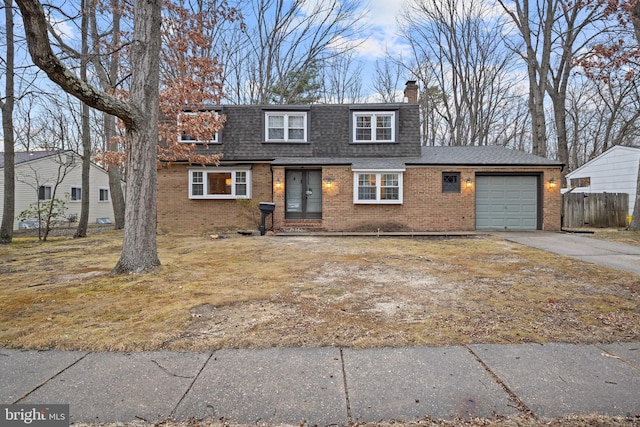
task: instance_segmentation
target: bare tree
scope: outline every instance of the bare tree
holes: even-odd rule
[[[404,80],[406,81],[405,74],[405,70],[402,64],[392,61],[388,57],[382,60],[377,60],[375,64],[375,74],[373,82],[373,88],[380,96],[383,102],[393,103],[398,101],[401,96],[398,92],[399,83]]]
[[[424,88],[429,88],[429,96],[423,99],[430,102],[431,108],[435,108],[445,129],[441,131],[439,143],[443,145],[485,145],[493,143],[496,135],[502,132],[496,128],[501,110],[507,108],[513,82],[508,76],[514,58],[512,53],[502,48],[503,22],[492,13],[485,3],[478,0],[465,1],[459,0],[415,0],[404,12],[401,18],[402,33],[410,44],[414,63],[412,69]],[[431,96],[438,93],[441,100],[436,104]]]
[[[81,192],[82,196],[81,201],[81,211],[78,220],[78,225],[73,238],[82,238],[87,236],[88,223],[90,203],[90,171],[92,151],[92,145],[90,131],[90,116],[89,107],[86,103],[82,102],[81,109],[81,129],[82,151]],[[81,19],[81,42],[80,65],[80,77],[84,82],[88,82],[87,77],[87,72],[89,52],[89,17],[90,13],[83,13]],[[91,11],[95,6],[92,0],[81,0],[81,9],[84,11]]]
[[[156,205],[157,177],[156,162],[158,138],[158,103],[161,14],[161,0],[136,1],[134,5],[133,42],[131,46],[132,79],[130,101],[123,101],[98,90],[84,82],[69,71],[52,50],[47,30],[47,19],[41,4],[34,0],[16,0],[22,13],[29,50],[34,63],[46,72],[50,79],[65,90],[93,107],[121,118],[127,130],[128,151],[127,156],[127,168],[129,172],[125,219],[125,230],[121,257],[113,271],[119,273],[132,273],[145,271],[160,264],[157,252],[156,231]]]
[[[288,2],[284,0],[251,0],[244,4],[243,13],[246,18],[245,25],[226,45],[242,46],[228,58],[225,68],[233,72],[225,72],[230,91],[226,99],[231,102],[243,104],[270,103],[274,100],[272,94],[275,87],[278,93],[285,93],[293,86],[292,82],[301,81],[315,68],[320,71],[332,59],[356,47],[348,40],[361,30],[360,3],[354,0],[341,1],[337,0],[301,1]]]
[[[513,51],[518,53],[526,63],[529,83],[529,109],[532,126],[532,150],[535,155],[547,156],[547,124],[544,104],[551,63],[551,56],[554,34],[554,26],[560,5],[558,0],[516,0],[512,2],[499,1],[505,11],[511,18],[521,37],[525,49],[520,49],[520,44],[512,45]],[[515,10],[510,6],[513,2]]]
[[[124,6],[122,0],[110,0],[106,13],[111,26],[106,32],[100,33],[98,26],[98,11],[94,4],[87,10],[89,19],[89,28],[92,43],[90,59],[102,90],[107,93],[116,93],[122,83],[120,77],[122,41],[121,23]],[[117,164],[108,164],[109,187],[114,215],[114,229],[120,229],[124,228],[125,210],[125,202],[122,187],[122,168]],[[119,152],[120,148],[116,137],[117,133],[116,117],[108,112],[102,112],[102,121],[103,129],[101,150],[105,152]],[[105,37],[109,39],[104,42]]]
[[[15,147],[13,123],[13,115],[15,94],[14,83],[14,61],[15,57],[14,40],[13,4],[12,0],[4,0],[4,4],[6,43],[5,74],[5,93],[4,100],[0,100],[0,107],[2,111],[2,117],[4,152],[4,189],[3,212],[2,223],[0,227],[0,243],[11,243],[13,236],[13,232],[15,212],[15,182],[14,153]]]
[[[364,101],[361,67],[361,64],[354,59],[354,52],[350,51],[330,59],[321,70],[323,86],[322,95],[322,102],[339,104],[350,103],[359,103]]]

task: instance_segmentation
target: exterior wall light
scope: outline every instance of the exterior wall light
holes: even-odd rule
[[[277,179],[276,183],[275,181],[275,186],[276,190],[281,190],[282,188],[282,183],[280,179]]]
[[[554,178],[552,177],[549,181],[549,188],[552,189],[556,187],[556,182]]]
[[[329,177],[327,178],[323,178],[323,182],[326,189],[329,190],[333,188],[334,183],[334,179]]]
[[[470,177],[468,178],[467,178],[465,182],[466,184],[466,188],[470,189],[471,188],[472,188],[473,183]]]

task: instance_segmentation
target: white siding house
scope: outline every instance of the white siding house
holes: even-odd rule
[[[113,220],[113,212],[108,175],[104,169],[92,163],[90,170],[90,191],[88,195],[82,194],[82,181],[81,176],[82,160],[80,156],[70,151],[41,151],[37,152],[15,152],[15,212],[14,229],[19,229],[20,224],[17,217],[32,204],[40,200],[50,200],[55,190],[55,198],[66,200],[67,216],[80,215],[82,198],[89,197],[89,224]],[[4,153],[0,153],[0,199],[4,201]],[[0,203],[0,219],[3,215],[4,203]],[[66,170],[66,174],[59,174],[59,170]],[[58,181],[57,190],[55,187]]]
[[[572,192],[593,193],[629,193],[629,217],[633,212],[637,188],[638,169],[640,161],[640,146],[614,146],[602,154],[575,170],[567,174],[567,183]]]

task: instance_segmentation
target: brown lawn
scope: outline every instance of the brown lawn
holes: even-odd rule
[[[640,276],[590,264],[491,237],[446,239],[264,236],[212,239],[208,236],[158,235],[162,267],[148,274],[112,277],[109,273],[119,257],[122,233],[109,230],[81,240],[53,236],[50,242],[40,243],[34,238],[16,238],[14,244],[0,247],[0,347],[100,350],[210,350],[224,348],[257,348],[277,346],[336,346],[362,348],[387,346],[458,345],[473,343],[564,342],[579,343],[640,341]]]

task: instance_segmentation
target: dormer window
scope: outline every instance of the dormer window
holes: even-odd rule
[[[184,143],[194,143],[198,144],[207,143],[207,144],[212,143],[219,143],[219,136],[217,131],[212,134],[210,139],[204,140],[204,138],[199,139],[189,134],[186,130],[183,130],[179,133],[178,138],[179,142]],[[199,113],[193,112],[184,112],[179,119],[186,116],[195,116]],[[214,113],[215,117],[219,114],[214,112]]]
[[[395,112],[353,112],[353,142],[359,143],[374,142],[395,142]]]
[[[265,113],[265,140],[268,142],[307,142],[307,112],[293,112],[271,111]]]

